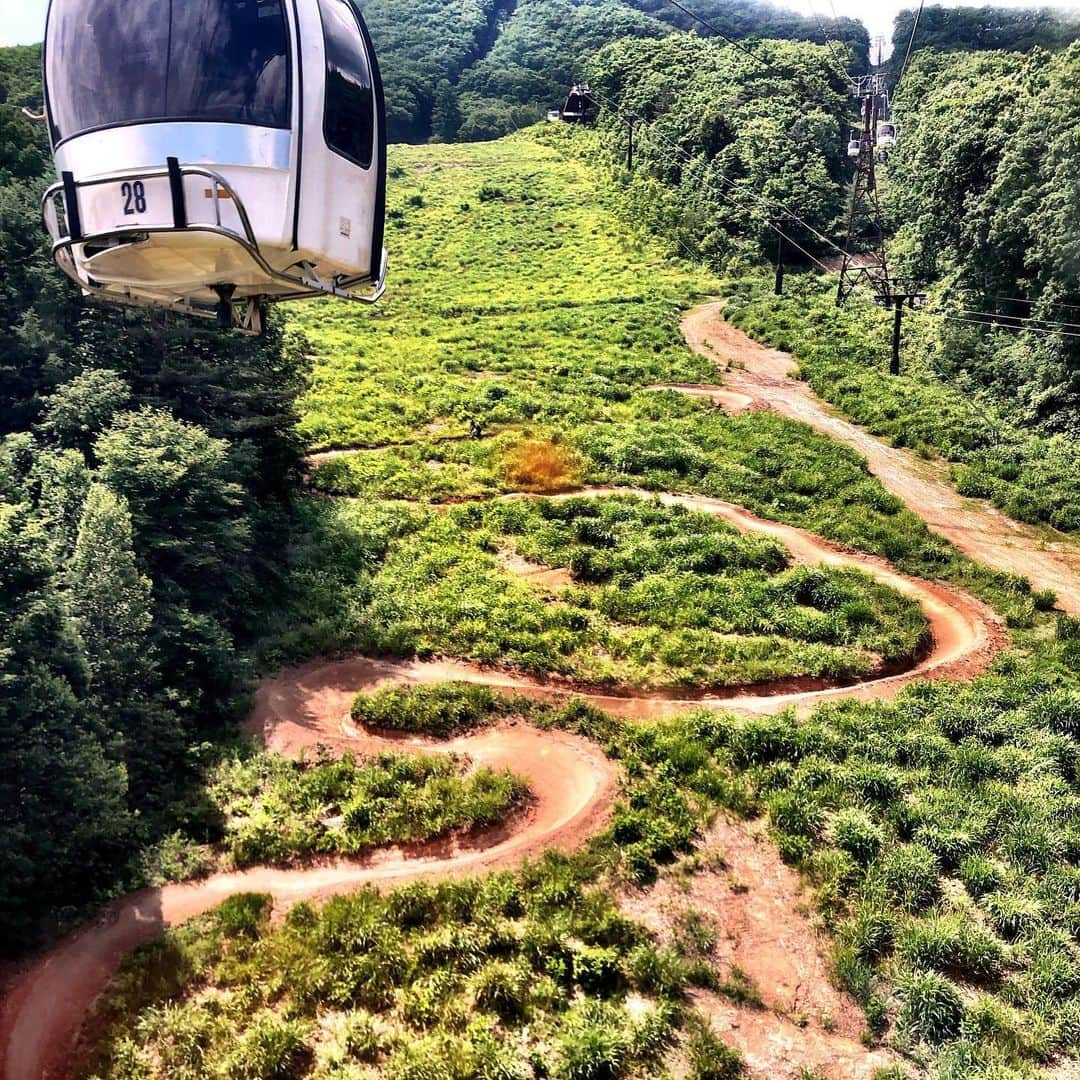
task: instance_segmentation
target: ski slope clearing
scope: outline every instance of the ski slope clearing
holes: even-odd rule
[[[526,773],[533,799],[528,813],[467,843],[405,851],[391,848],[363,861],[336,860],[301,869],[255,868],[133,894],[105,907],[95,921],[53,948],[14,982],[6,998],[0,1023],[5,1080],[64,1076],[86,1014],[124,956],[167,929],[207,911],[231,895],[251,891],[269,892],[279,906],[322,898],[366,884],[391,885],[484,872],[516,864],[550,846],[573,851],[601,827],[617,791],[616,770],[597,747],[563,732],[541,732],[526,725],[507,725],[443,743],[425,739],[389,739],[356,729],[348,715],[355,694],[394,683],[467,681],[544,698],[564,698],[580,692],[593,703],[621,716],[649,720],[697,705],[764,713],[846,698],[887,699],[912,680],[929,677],[972,678],[984,670],[1006,641],[998,619],[980,602],[948,587],[900,575],[883,561],[841,549],[802,530],[765,521],[731,504],[702,497],[666,494],[660,500],[716,514],[744,531],[761,531],[783,542],[799,561],[857,568],[920,602],[931,625],[933,643],[927,655],[907,671],[878,677],[850,687],[749,687],[728,697],[604,694],[453,661],[401,661],[363,658],[314,662],[284,672],[262,683],[248,727],[269,749],[295,756],[321,745],[364,755],[393,747],[465,754],[475,765]],[[577,495],[605,496],[624,489],[589,489]]]

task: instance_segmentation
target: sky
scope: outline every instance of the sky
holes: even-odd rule
[[[872,37],[879,33],[891,40],[892,21],[896,13],[906,7],[914,7],[910,0],[794,0],[779,0],[778,6],[792,8],[807,14],[818,14],[825,18],[831,16],[834,7],[838,15],[848,15],[861,19],[867,26]],[[41,40],[47,0],[0,0],[0,45],[31,43]],[[1004,0],[1002,6],[1015,7],[1043,7],[1048,0]],[[941,0],[949,6],[981,6],[986,0]],[[148,0],[133,0],[138,3]]]

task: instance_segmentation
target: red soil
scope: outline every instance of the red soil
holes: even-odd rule
[[[689,387],[687,392],[696,397],[712,395],[724,407],[732,393],[752,403],[749,407],[769,408],[787,417],[798,420],[851,447],[866,459],[873,474],[933,529],[973,559],[993,568],[1027,577],[1036,589],[1051,589],[1057,594],[1059,607],[1072,614],[1080,614],[1080,546],[1062,534],[1021,524],[1003,515],[988,503],[962,498],[948,482],[942,464],[922,461],[902,449],[894,448],[838,415],[815,395],[806,383],[794,379],[798,362],[789,354],[761,345],[722,319],[722,303],[709,303],[689,311],[683,319],[682,330],[690,346],[700,354],[716,361],[723,371],[724,388]]]

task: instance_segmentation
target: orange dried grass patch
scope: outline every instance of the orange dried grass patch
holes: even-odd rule
[[[533,493],[552,493],[570,490],[581,485],[581,463],[571,449],[549,439],[521,439],[504,457],[503,466],[508,484],[517,490]]]

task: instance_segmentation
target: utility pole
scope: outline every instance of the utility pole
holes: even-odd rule
[[[893,297],[894,303],[894,318],[891,361],[890,366],[890,374],[894,376],[900,375],[901,371],[900,357],[902,326],[904,307],[904,301],[902,296],[898,295]]]
[[[785,271],[784,262],[784,237],[783,233],[778,233],[774,292],[776,296],[783,296],[784,275]]]
[[[627,171],[632,173],[633,169],[634,143],[634,117],[630,115],[627,119],[628,127],[627,162]]]
[[[890,368],[890,375],[897,376],[901,374],[901,360],[902,326],[905,308],[915,309],[925,305],[927,297],[911,280],[903,278],[895,278],[886,284],[888,289],[887,298],[892,307],[894,315],[892,349]]]

